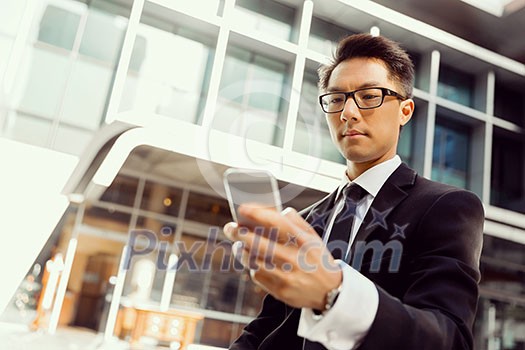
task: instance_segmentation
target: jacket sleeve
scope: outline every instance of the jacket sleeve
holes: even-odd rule
[[[474,321],[478,296],[478,283],[480,278],[479,261],[482,245],[484,213],[480,200],[472,193],[462,190],[454,190],[441,195],[425,212],[418,223],[410,244],[411,256],[407,273],[403,278],[407,279],[408,287],[400,299],[393,297],[378,286],[379,296],[379,305],[375,320],[359,349],[368,350],[384,348],[386,343],[390,349],[421,349],[444,350],[473,349],[473,342],[471,330]]]
[[[268,293],[265,298],[260,312],[257,317],[244,328],[238,339],[236,339],[234,343],[230,345],[229,349],[234,350],[246,350],[257,349],[264,339],[283,322],[287,314],[287,306],[270,295]]]

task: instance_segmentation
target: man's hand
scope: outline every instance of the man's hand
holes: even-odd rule
[[[338,287],[342,280],[342,273],[339,266],[335,261],[313,228],[292,208],[288,208],[281,213],[274,210],[253,205],[242,205],[239,209],[240,214],[258,225],[254,227],[239,227],[236,223],[230,222],[224,226],[224,232],[232,241],[237,241],[234,245],[234,253],[236,257],[245,267],[250,269],[252,280],[276,298],[291,306],[298,308],[305,307],[324,311],[326,294],[331,290]]]

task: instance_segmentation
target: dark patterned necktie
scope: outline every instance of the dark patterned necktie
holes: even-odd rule
[[[369,193],[356,183],[352,183],[345,186],[342,191],[344,198],[344,206],[337,216],[331,230],[328,242],[328,247],[335,259],[342,259],[346,254],[352,229],[354,218],[356,214],[357,204]]]
[[[346,254],[352,229],[353,221],[356,214],[357,207],[360,202],[368,193],[367,191],[355,183],[347,185],[342,189],[345,203],[342,209],[337,216],[331,230],[327,245],[332,254],[335,259],[341,259]],[[303,348],[305,350],[319,350],[326,349],[322,344],[304,339]]]

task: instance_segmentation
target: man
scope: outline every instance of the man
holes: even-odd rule
[[[479,266],[484,215],[480,200],[471,192],[431,181],[419,176],[399,159],[396,153],[400,130],[410,119],[414,110],[412,96],[413,65],[408,56],[397,44],[385,38],[361,34],[347,37],[340,42],[332,63],[320,69],[321,104],[326,116],[333,142],[348,162],[343,182],[334,192],[304,211],[302,216],[290,208],[281,213],[253,205],[240,207],[241,214],[257,223],[259,228],[239,228],[234,222],[224,226],[225,233],[241,247],[239,257],[245,266],[250,268],[252,279],[269,293],[257,318],[246,327],[231,349],[447,349],[472,349],[472,329],[478,296]],[[351,187],[361,195],[352,201],[348,199]],[[350,246],[332,243],[343,241]],[[276,237],[268,232],[278,232]]]

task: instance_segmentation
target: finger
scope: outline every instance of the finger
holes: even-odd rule
[[[254,229],[263,228],[267,228],[262,233],[266,235],[272,234],[276,235],[277,242],[285,243],[288,239],[288,235],[291,234],[296,235],[300,234],[301,229],[293,223],[285,216],[274,210],[265,208],[241,205],[239,208],[239,213],[248,219],[259,224],[260,225]]]
[[[312,227],[294,208],[290,207],[287,208],[281,212],[281,215],[285,217],[289,220],[292,225],[295,225],[296,228],[302,232],[306,232],[316,236],[318,236],[317,232]]]
[[[236,260],[240,263],[245,267],[246,267],[243,263],[242,259],[243,255],[243,242],[239,241],[235,241],[232,245],[232,252],[234,256],[235,260]]]
[[[237,223],[233,222],[229,222],[223,226],[223,231],[228,238],[233,241],[236,241],[236,234],[238,226]]]
[[[248,232],[239,236],[243,245],[243,250],[246,251],[246,256],[243,256],[242,265],[251,268],[255,268],[254,258],[264,262],[266,268],[278,267],[289,262],[293,264],[297,261],[299,252],[299,247],[291,244],[281,244],[267,237],[252,232]]]
[[[244,233],[248,232],[249,230],[247,227],[241,226],[234,222],[229,222],[223,227],[223,231],[228,238],[232,241],[236,241],[240,240],[240,237],[242,237]]]

